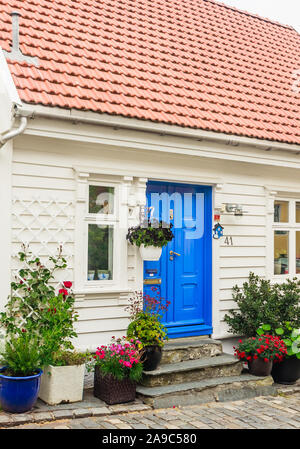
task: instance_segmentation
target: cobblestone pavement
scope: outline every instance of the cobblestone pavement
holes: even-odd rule
[[[30,429],[300,429],[300,392],[290,396],[260,397],[232,402],[203,404],[195,406],[187,406],[176,408],[149,410],[97,417],[88,417],[56,420],[31,424],[25,424],[13,428]]]

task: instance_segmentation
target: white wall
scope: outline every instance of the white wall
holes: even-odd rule
[[[54,123],[50,124],[51,129],[44,132],[46,125],[41,121],[31,127],[24,136],[15,139],[13,157],[13,249],[15,255],[21,240],[29,240],[34,249],[46,256],[48,247],[54,251],[60,241],[65,246],[70,266],[67,280],[74,280],[74,270],[76,263],[75,234],[80,240],[80,233],[76,232],[75,218],[78,205],[78,173],[93,173],[95,177],[113,176],[120,181],[122,188],[129,187],[130,199],[122,205],[124,212],[131,206],[135,207],[145,188],[146,178],[213,185],[215,207],[225,203],[241,203],[247,212],[242,218],[227,214],[222,215],[221,222],[225,229],[225,235],[233,237],[233,246],[226,246],[223,240],[213,242],[214,266],[213,305],[214,337],[220,338],[226,335],[226,327],[223,319],[227,310],[233,306],[231,288],[236,283],[240,285],[247,279],[250,270],[262,276],[267,276],[268,237],[270,216],[267,212],[269,197],[269,186],[276,187],[280,190],[289,189],[300,194],[299,169],[294,168],[300,163],[295,155],[271,154],[257,150],[242,149],[209,145],[204,142],[190,143],[185,139],[163,138],[163,147],[168,149],[168,153],[161,151],[160,141],[157,137],[128,133],[123,139],[119,132],[95,130],[88,127],[65,129],[62,124],[57,124],[61,135],[54,135]],[[126,257],[120,284],[112,289],[102,289],[91,291],[80,289],[77,296],[77,306],[81,317],[77,326],[79,334],[78,346],[93,348],[108,341],[112,335],[123,335],[128,322],[124,308],[128,291],[142,286],[142,264],[135,250],[129,246],[127,255],[127,243],[122,239],[122,250]],[[188,145],[198,153],[192,154],[179,154]],[[140,146],[144,140],[144,148],[137,148],[137,141]],[[13,269],[18,267],[13,256]],[[42,225],[48,228],[39,232]],[[40,132],[48,136],[39,137]],[[175,146],[176,152],[169,149]],[[51,206],[46,204],[52,200]]]

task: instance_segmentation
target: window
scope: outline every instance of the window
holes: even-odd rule
[[[114,246],[116,222],[115,187],[111,186],[93,184],[88,186],[88,207],[87,214],[85,219],[87,227],[87,240],[86,280],[90,283],[110,281],[114,280]]]
[[[274,222],[273,226],[274,230],[274,275],[291,275],[300,274],[300,201],[290,200],[281,200],[279,199],[274,202]]]

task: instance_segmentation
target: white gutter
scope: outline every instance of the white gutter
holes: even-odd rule
[[[0,148],[3,146],[10,140],[22,133],[23,133],[26,128],[27,124],[27,118],[23,116],[20,119],[20,124],[18,128],[10,130],[9,132],[1,136],[0,137]]]
[[[300,154],[300,145],[294,144],[289,144],[272,141],[227,134],[182,127],[174,125],[169,125],[131,118],[127,118],[105,114],[99,114],[91,112],[83,112],[75,110],[68,110],[64,109],[41,107],[38,106],[33,108],[29,106],[17,110],[17,116],[26,117],[33,119],[38,118],[69,121],[75,124],[81,123],[136,131],[153,133],[166,136],[167,135],[194,139],[199,141],[206,140],[234,146],[244,145],[253,147],[267,151],[275,150],[280,151],[285,151]]]

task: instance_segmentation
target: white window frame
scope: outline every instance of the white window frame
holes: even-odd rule
[[[296,203],[300,201],[300,194],[298,199],[294,197],[276,196],[274,199],[274,206],[273,210],[275,210],[275,201],[281,201],[288,202],[288,222],[284,223],[285,222],[274,222],[274,213],[272,220],[273,221],[272,228],[272,246],[273,272],[272,276],[276,281],[285,280],[288,278],[296,277],[300,278],[300,274],[296,274],[296,232],[300,230],[300,223],[296,223]],[[274,239],[275,231],[287,231],[289,236],[288,240],[289,272],[288,274],[274,274]]]
[[[119,187],[118,183],[103,181],[97,181],[89,180],[87,186],[87,194],[84,220],[84,283],[83,281],[84,288],[96,288],[99,286],[105,286],[109,287],[118,284],[118,272],[116,265],[118,251],[117,250],[118,245],[117,228],[119,221]],[[88,228],[89,224],[96,224],[106,226],[113,226],[113,249],[112,253],[113,257],[112,279],[108,280],[102,280],[88,281]],[[99,214],[89,213],[89,190],[90,186],[110,187],[114,188],[114,197],[113,214]]]

